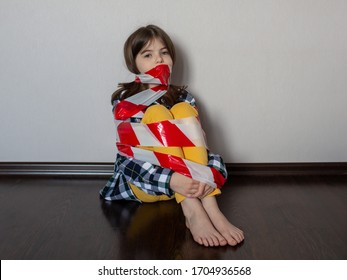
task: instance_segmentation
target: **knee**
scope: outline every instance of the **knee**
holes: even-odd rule
[[[177,119],[181,118],[192,117],[192,116],[197,117],[198,115],[198,114],[197,110],[188,103],[186,102],[182,102],[175,104],[170,110],[174,118]]]
[[[153,105],[147,108],[146,111],[142,120],[142,123],[150,123],[173,119],[173,117],[171,113],[167,108],[162,105],[158,104],[154,105]]]

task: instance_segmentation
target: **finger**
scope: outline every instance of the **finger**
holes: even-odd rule
[[[198,197],[194,194],[196,193],[189,193],[188,192],[187,197],[191,198],[195,198]]]
[[[193,197],[195,198],[200,196],[200,193],[198,188],[194,188],[192,189],[191,189],[188,191],[187,192],[189,196],[189,197]]]
[[[205,190],[204,186],[199,186],[199,187],[196,193],[197,197],[203,196],[205,191]]]
[[[214,191],[214,188],[210,187],[208,188],[207,188],[205,192],[205,196],[206,196]]]
[[[210,186],[206,187],[208,188],[205,188],[204,194],[199,198],[201,199],[205,197],[206,197],[214,191],[214,188]]]
[[[211,192],[204,192],[203,195],[200,196],[199,199],[202,199],[209,195]]]

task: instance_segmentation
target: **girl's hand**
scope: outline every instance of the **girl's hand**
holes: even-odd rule
[[[172,175],[170,182],[170,187],[173,191],[178,193],[186,197],[193,198],[199,198],[201,199],[210,193],[215,189],[209,185],[193,179],[185,176],[176,172]]]

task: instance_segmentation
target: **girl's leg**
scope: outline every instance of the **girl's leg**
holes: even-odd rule
[[[208,159],[207,152],[205,147],[182,147],[183,152],[184,154],[184,158],[204,165],[207,165]],[[191,117],[198,117],[198,113],[196,109],[187,103],[185,102],[181,102],[176,104],[170,110],[175,120],[176,119]]]
[[[141,122],[147,124],[149,123],[160,122],[160,121],[173,119],[172,115],[168,109],[161,105],[155,105],[148,107]],[[165,195],[159,195],[155,196],[146,193],[134,185],[133,184],[129,184],[136,197],[140,200],[144,202],[153,202],[172,199],[174,197],[169,197]],[[183,150],[179,147],[157,147],[139,146],[140,148],[167,154],[174,155],[179,157],[183,157]]]
[[[243,241],[244,239],[244,233],[238,228],[231,224],[228,220],[220,210],[217,203],[215,196],[207,196],[201,200],[203,207],[211,221],[214,226],[218,231],[225,239],[229,245],[234,246]]]
[[[199,198],[187,198],[179,194],[176,194],[176,200],[180,203],[186,219],[186,225],[190,230],[195,241],[201,245],[208,246],[223,246],[228,244],[227,240],[215,229],[210,219],[201,202]],[[182,147],[184,158],[207,166],[208,160],[207,152],[205,147]],[[172,107],[171,112],[175,119],[184,118],[193,116],[198,118],[198,112],[191,106],[187,103],[183,102],[177,104]],[[213,192],[219,193],[221,191],[217,190]]]
[[[186,220],[186,226],[190,231],[192,235],[194,240],[198,243],[207,247],[212,246],[224,246],[228,244],[227,240],[215,229],[211,221],[200,200],[196,198],[186,198],[180,203]]]
[[[221,193],[219,189],[215,189],[211,194],[201,200],[186,198],[182,196],[176,197],[176,200],[180,199],[183,210],[186,220],[187,227],[190,229],[195,240],[199,243],[206,246],[222,246],[228,244],[233,246],[243,241],[244,237],[243,232],[231,224],[219,209],[215,196]],[[208,160],[206,147],[183,147],[182,150],[186,159],[205,165],[207,165]],[[182,102],[175,105],[171,110],[174,118],[198,117],[198,112],[191,106],[187,103]]]
[[[203,165],[207,165],[208,161],[208,157],[206,148],[204,147],[182,147],[183,155],[184,153],[184,158],[194,162],[199,163]],[[198,117],[198,113],[196,109],[189,104],[185,102],[181,102],[176,104],[170,110],[174,118],[177,119],[191,117]],[[185,197],[177,193],[176,198],[177,202],[179,203],[185,199]],[[216,195],[220,193],[220,189],[216,189],[215,191],[210,194],[211,195]]]
[[[162,121],[167,120],[171,120],[174,118],[170,111],[165,107],[161,105],[153,105],[149,107],[148,107],[143,118],[141,122],[145,124],[153,123]],[[183,158],[184,156],[182,149],[179,147],[142,147],[141,145],[141,149],[142,148],[162,153],[177,156]]]

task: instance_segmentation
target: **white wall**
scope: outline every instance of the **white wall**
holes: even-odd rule
[[[248,0],[213,0],[209,1],[161,0],[73,0],[30,0],[1,0],[0,8],[0,161],[97,162],[112,162],[115,154],[114,141],[115,136],[109,99],[118,82],[133,79],[125,68],[122,56],[123,44],[128,35],[138,27],[151,23],[159,25],[169,33],[176,44],[180,58],[175,68],[174,82],[187,85],[199,102],[203,122],[212,151],[222,154],[226,162],[334,162],[347,161],[347,55],[347,1],[329,0]]]

